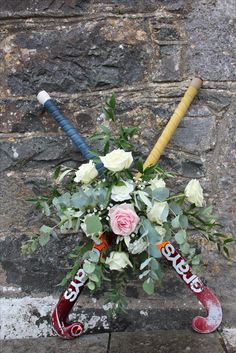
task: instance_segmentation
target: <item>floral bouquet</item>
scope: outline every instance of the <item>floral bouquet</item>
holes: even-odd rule
[[[153,294],[155,287],[162,278],[163,274],[160,251],[156,244],[170,240],[176,243],[187,262],[191,265],[194,271],[200,264],[199,238],[213,242],[228,255],[227,245],[232,239],[220,232],[220,226],[212,212],[213,206],[206,206],[204,199],[203,190],[198,180],[194,179],[190,180],[181,192],[170,187],[173,183],[175,176],[156,165],[145,168],[142,158],[136,158],[135,153],[138,130],[137,128],[116,127],[115,110],[116,103],[114,94],[106,103],[103,112],[104,123],[98,129],[96,133],[91,136],[91,140],[98,141],[101,151],[93,151],[94,158],[77,169],[72,169],[64,166],[57,168],[54,174],[55,183],[52,194],[29,200],[40,207],[48,218],[47,224],[42,226],[39,232],[23,245],[22,250],[26,253],[34,252],[40,246],[45,246],[49,241],[51,237],[59,237],[59,234],[71,234],[80,230],[84,233],[84,237],[78,236],[78,242],[68,255],[74,262],[72,268],[60,284],[64,286],[70,278],[74,276],[82,264],[83,269],[87,277],[87,286],[92,292],[100,287],[104,281],[112,283],[106,294],[106,301],[112,303],[110,307],[112,311],[119,312],[125,310],[126,304],[124,296],[126,284],[131,273],[143,282],[143,290],[148,294]],[[100,245],[102,233],[109,234],[110,240],[109,250],[104,250],[102,256],[91,250],[94,243]],[[105,170],[99,173],[96,167],[99,163],[104,165]]]

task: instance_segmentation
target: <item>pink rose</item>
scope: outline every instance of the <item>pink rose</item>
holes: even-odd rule
[[[133,205],[129,204],[123,203],[124,204],[116,205],[109,210],[110,222],[111,228],[114,233],[118,235],[128,236],[129,235],[134,231],[139,221],[139,218],[134,209]]]

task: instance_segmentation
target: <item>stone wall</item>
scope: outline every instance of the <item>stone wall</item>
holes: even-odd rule
[[[117,116],[126,124],[140,126],[140,152],[147,154],[180,100],[191,79],[196,75],[203,77],[204,86],[159,162],[162,166],[175,171],[179,177],[179,182],[189,178],[199,178],[210,201],[214,203],[226,230],[232,232],[235,224],[235,142],[236,122],[234,114],[235,108],[235,86],[234,25],[236,11],[232,0],[211,0],[205,1],[173,0],[105,0],[40,0],[0,0],[0,156],[0,202],[1,216],[0,223],[1,259],[2,269],[0,283],[3,290],[3,297],[21,297],[23,307],[27,309],[35,296],[45,298],[52,293],[56,294],[58,290],[55,286],[69,265],[63,256],[76,238],[65,238],[61,244],[54,241],[47,250],[42,250],[38,256],[21,258],[20,249],[21,242],[41,225],[40,213],[25,202],[26,198],[38,195],[47,190],[55,166],[66,163],[76,167],[83,159],[49,116],[36,101],[36,95],[40,89],[48,90],[58,105],[85,137],[95,130],[100,118],[102,102],[112,91],[116,93],[118,104]],[[49,334],[43,327],[38,334]],[[160,295],[164,298],[168,293],[167,288]],[[217,256],[215,252],[210,252],[208,258]],[[146,298],[144,309],[150,304]],[[224,260],[219,258],[220,263],[225,266]]]

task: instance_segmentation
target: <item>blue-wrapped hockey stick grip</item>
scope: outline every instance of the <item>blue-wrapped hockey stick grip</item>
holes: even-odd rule
[[[74,127],[70,121],[62,114],[53,101],[49,95],[45,91],[41,91],[38,95],[37,97],[40,103],[42,103],[58,124],[65,132],[75,145],[81,153],[85,159],[89,160],[95,157],[91,152],[88,146],[83,139],[79,133]],[[99,163],[95,165],[99,172],[101,172],[105,169],[102,163]]]

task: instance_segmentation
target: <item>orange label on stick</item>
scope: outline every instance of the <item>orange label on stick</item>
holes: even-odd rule
[[[170,243],[170,241],[166,241],[168,242],[162,242],[158,244],[157,245],[158,249],[161,251],[162,248],[166,246],[165,245]]]

